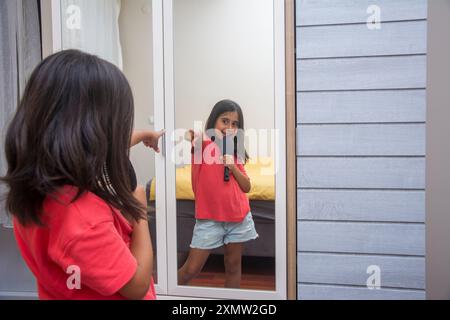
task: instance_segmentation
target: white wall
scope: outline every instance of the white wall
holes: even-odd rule
[[[234,100],[240,104],[243,109],[246,129],[272,129],[274,125],[273,18],[273,5],[271,0],[174,0],[174,62],[175,84],[176,128],[192,128],[195,121],[206,121],[215,103],[225,98]]]
[[[135,102],[135,129],[154,129],[149,123],[149,117],[153,115],[153,93],[152,40],[152,23],[151,0],[122,0],[121,12],[119,21],[120,29],[120,33],[123,55],[123,70],[129,81],[133,91]],[[139,184],[145,185],[154,174],[154,152],[141,144],[131,149],[131,159],[136,171]]]
[[[270,129],[274,128],[273,45],[273,9],[271,0],[174,0],[174,52],[176,128],[192,128],[195,120],[205,122],[214,104],[220,100],[227,98],[237,101],[243,109],[246,129]],[[122,0],[120,19],[120,35],[123,54],[123,69],[132,87],[135,99],[135,129],[150,128],[148,120],[153,113],[152,42],[151,0]],[[131,158],[137,174],[139,184],[145,184],[154,174],[154,153],[140,144],[132,149]]]

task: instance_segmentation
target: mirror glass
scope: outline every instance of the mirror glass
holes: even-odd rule
[[[274,143],[276,134],[274,120],[274,0],[173,0],[174,42],[175,140],[176,192],[178,285],[223,288],[234,288],[275,291],[275,196]],[[226,155],[230,165],[224,166],[222,156]],[[208,163],[207,156],[211,156],[214,161]],[[235,142],[239,151],[234,153]]]

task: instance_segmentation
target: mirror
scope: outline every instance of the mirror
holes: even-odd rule
[[[153,80],[152,4],[152,0],[61,0],[62,49],[77,49],[94,54],[114,64],[121,69],[129,81],[134,96],[135,110],[134,127],[138,130],[154,130]],[[155,153],[140,143],[131,148],[130,158],[136,174],[138,186],[145,187],[148,201],[149,224],[155,258],[154,263],[154,282],[158,284],[157,264],[157,250],[156,241],[157,237],[155,207]]]
[[[173,0],[175,123],[176,208],[177,222],[176,228],[178,267],[178,284],[184,286],[245,289],[275,291],[275,181],[274,158],[275,151],[274,94],[274,0]],[[225,177],[225,165],[221,163],[207,163],[205,157],[209,145],[214,149],[211,156],[220,158],[223,153],[223,141],[233,144],[235,140],[221,137],[220,133],[234,136],[236,132],[242,133],[237,144],[243,146],[249,157],[245,165],[239,163],[243,153],[235,154],[227,152],[235,165],[229,168],[229,182]],[[200,163],[194,160],[197,155],[198,138],[200,142]],[[207,122],[213,130],[211,134],[206,134]],[[250,192],[246,191],[248,179],[251,185]],[[239,130],[244,123],[244,130]]]

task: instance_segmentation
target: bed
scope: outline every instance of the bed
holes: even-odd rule
[[[252,182],[252,189],[248,195],[252,214],[254,219],[256,229],[259,235],[259,239],[246,243],[244,251],[244,255],[258,257],[275,257],[275,182],[273,161],[269,158],[260,158],[250,162],[245,167],[246,171]],[[186,254],[189,250],[189,246],[192,238],[192,234],[195,223],[195,205],[194,196],[191,185],[191,166],[187,165],[176,169],[176,190],[177,224],[177,242],[179,255]],[[153,243],[155,243],[155,218],[154,213],[155,209],[155,187],[156,183],[155,179],[151,179],[146,185],[150,226]],[[223,249],[215,249],[213,253],[221,254]]]

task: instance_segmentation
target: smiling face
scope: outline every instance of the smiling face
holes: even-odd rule
[[[235,112],[227,112],[220,115],[217,119],[215,125],[215,130],[220,132],[223,135],[232,134],[236,134],[236,133],[239,128],[239,117],[238,113],[234,111]]]

